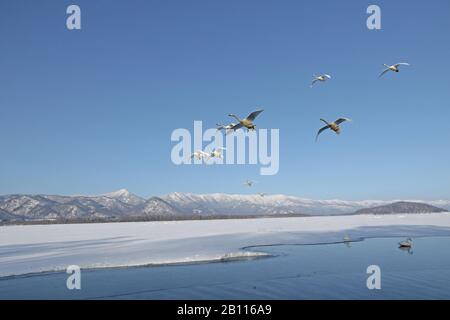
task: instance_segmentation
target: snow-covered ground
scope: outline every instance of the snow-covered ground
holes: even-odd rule
[[[256,246],[278,244],[302,244],[339,242],[347,232],[355,240],[366,237],[413,236],[450,236],[450,213],[429,214],[329,216],[318,217],[246,219],[190,221],[153,222],[57,225],[9,226],[0,227],[0,277],[66,269],[70,265],[77,265],[83,268],[117,267],[221,260],[245,256],[261,255],[262,248],[250,248]]]

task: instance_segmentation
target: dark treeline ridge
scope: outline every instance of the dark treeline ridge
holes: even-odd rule
[[[63,218],[59,219],[37,220],[22,220],[0,221],[0,225],[4,226],[9,225],[41,225],[64,224],[76,224],[99,223],[140,222],[165,221],[203,220],[239,219],[271,218],[302,217],[311,216],[306,214],[260,215],[191,215],[186,214],[182,215],[169,215],[171,216],[163,215],[142,216],[122,217],[108,217],[104,218],[96,217],[69,219]]]

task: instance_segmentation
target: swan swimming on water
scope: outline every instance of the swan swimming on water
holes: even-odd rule
[[[407,238],[405,241],[399,242],[399,247],[402,248],[411,248],[412,246],[412,240],[411,238]]]

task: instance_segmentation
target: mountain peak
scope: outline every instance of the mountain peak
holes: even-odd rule
[[[123,189],[125,188],[112,192],[101,195],[108,198],[110,198],[115,199],[131,205],[136,205],[144,203],[145,201],[144,199],[130,192],[126,189]]]
[[[117,197],[130,196],[131,193],[127,190],[127,189],[123,188],[116,191],[104,194],[102,195],[105,196],[114,198]]]

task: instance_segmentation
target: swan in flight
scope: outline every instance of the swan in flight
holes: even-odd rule
[[[226,134],[230,133],[231,132],[233,127],[237,124],[234,123],[231,123],[227,125],[217,124],[216,123],[217,128],[217,132],[218,131],[224,130]]]
[[[198,151],[193,152],[190,157],[191,159],[196,158],[198,160],[208,159],[209,158],[209,154],[201,150],[196,150]]]
[[[399,66],[403,65],[406,66],[410,66],[410,64],[405,62],[401,62],[390,66],[386,64],[383,65],[387,68],[386,69],[382,71],[382,72],[379,76],[379,77],[383,76],[386,72],[390,71],[397,72],[397,74],[400,70],[399,71]]]
[[[399,247],[402,248],[411,248],[412,246],[412,240],[411,238],[407,238],[406,240],[399,243]]]
[[[248,187],[252,187],[253,185],[256,181],[248,180],[247,179],[244,183],[244,185]]]
[[[230,117],[234,117],[238,122],[238,123],[230,128],[230,130],[236,131],[236,130],[241,128],[244,127],[248,129],[249,131],[252,130],[256,130],[256,126],[253,122],[258,115],[265,110],[257,110],[248,115],[245,119],[240,119],[240,118],[233,114],[229,114]]]
[[[209,155],[208,160],[212,158],[218,158],[223,159],[223,156],[222,151],[226,149],[222,147],[220,147],[218,148],[213,149]]]
[[[323,119],[319,119],[322,121],[327,124],[318,131],[316,138],[316,142],[321,133],[327,129],[329,129],[333,130],[336,134],[340,134],[341,131],[340,124],[346,121],[352,121],[351,119],[345,118],[340,118],[333,122],[330,123]]]
[[[321,75],[316,76],[314,74],[313,77],[314,78],[312,82],[311,83],[310,87],[312,88],[314,84],[318,81],[324,82],[328,80],[329,79],[331,79],[331,76],[327,74],[323,74]]]

